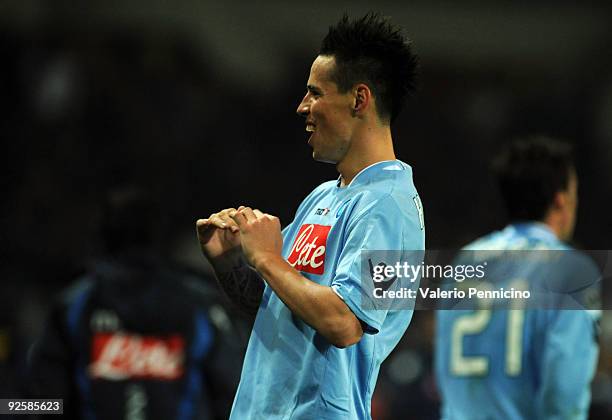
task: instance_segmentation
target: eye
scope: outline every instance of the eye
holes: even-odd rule
[[[314,98],[318,98],[322,96],[322,92],[315,87],[313,86],[308,86],[307,89],[307,93],[310,93]]]

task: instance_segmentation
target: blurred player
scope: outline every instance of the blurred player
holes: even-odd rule
[[[216,289],[206,285],[203,280],[164,262],[155,251],[156,224],[159,219],[159,208],[153,198],[142,190],[134,187],[117,190],[110,198],[103,231],[109,256],[100,261],[79,281],[63,293],[54,305],[47,327],[30,352],[28,386],[30,398],[63,398],[65,419],[151,420],[219,420],[227,418],[239,375],[237,364],[243,353],[234,326],[223,307],[218,302],[220,297]]]
[[[436,375],[442,398],[442,419],[581,419],[587,417],[590,398],[589,386],[594,373],[598,352],[596,337],[596,311],[547,309],[513,310],[446,310],[437,312]],[[547,138],[530,138],[515,142],[498,158],[495,165],[499,184],[512,223],[504,229],[481,238],[465,248],[475,250],[523,250],[537,252],[544,250],[570,250],[566,242],[572,237],[576,215],[578,181],[569,146]],[[519,278],[527,276],[527,281],[540,284],[547,279],[529,277],[533,271],[525,260],[509,261],[509,272]]]
[[[423,250],[424,232],[421,204],[412,180],[411,167],[395,158],[390,126],[413,87],[416,61],[405,38],[384,19],[374,14],[353,21],[345,17],[330,29],[311,68],[307,91],[297,111],[305,120],[314,159],[335,164],[340,177],[319,186],[302,202],[292,223],[281,232],[278,218],[247,207],[223,210],[197,222],[198,235],[204,253],[212,263],[222,288],[236,302],[256,316],[231,417],[235,420],[262,419],[370,419],[372,395],[381,364],[401,338],[412,317],[412,311],[363,310],[361,306],[360,250]]]

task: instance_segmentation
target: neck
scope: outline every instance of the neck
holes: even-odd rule
[[[565,240],[563,226],[562,222],[559,217],[555,214],[549,214],[541,222],[548,226],[555,235],[559,240]]]
[[[359,172],[370,165],[383,161],[396,159],[394,152],[390,126],[367,127],[352,139],[350,147],[345,156],[337,165],[337,169],[342,178],[342,185],[348,185]]]

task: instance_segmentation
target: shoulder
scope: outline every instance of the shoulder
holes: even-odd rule
[[[95,278],[91,275],[84,275],[76,280],[75,282],[58,293],[54,298],[54,304],[67,307],[84,298],[90,294],[96,284]]]
[[[347,227],[349,231],[356,229],[374,230],[385,236],[394,237],[396,236],[416,241],[412,246],[421,249],[424,245],[424,223],[420,204],[420,200],[413,200],[413,196],[418,199],[418,195],[407,197],[400,197],[390,192],[383,193],[377,192],[371,192],[355,198],[355,203],[347,212]]]
[[[465,246],[464,249],[469,250],[573,250],[570,246],[556,238],[552,233],[547,230],[542,228],[540,224],[536,223],[526,223],[522,224],[510,224],[501,230],[493,232],[479,238]]]
[[[415,217],[422,219],[423,209],[419,195],[411,182],[407,186],[407,182],[396,182],[395,178],[398,174],[391,174],[389,182],[381,181],[374,182],[356,192],[352,198],[350,208],[350,212],[351,218],[359,219],[369,214],[383,216],[387,218],[395,220],[398,224]]]
[[[496,231],[483,236],[482,236],[467,244],[463,248],[463,250],[488,250],[486,249],[500,250],[504,249],[507,245],[508,239],[503,233],[503,231]]]
[[[357,193],[347,202],[347,215],[350,220],[354,220],[362,218],[366,216],[375,214],[386,215],[390,217],[401,211],[397,198],[388,192],[365,190]]]

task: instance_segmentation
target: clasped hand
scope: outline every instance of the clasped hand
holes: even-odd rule
[[[282,239],[279,218],[248,207],[241,206],[237,209],[231,208],[213,214],[207,219],[201,219],[196,222],[198,237],[203,251],[208,258],[215,259],[241,246],[242,252],[248,263],[256,268],[267,257],[280,255],[282,251]]]

